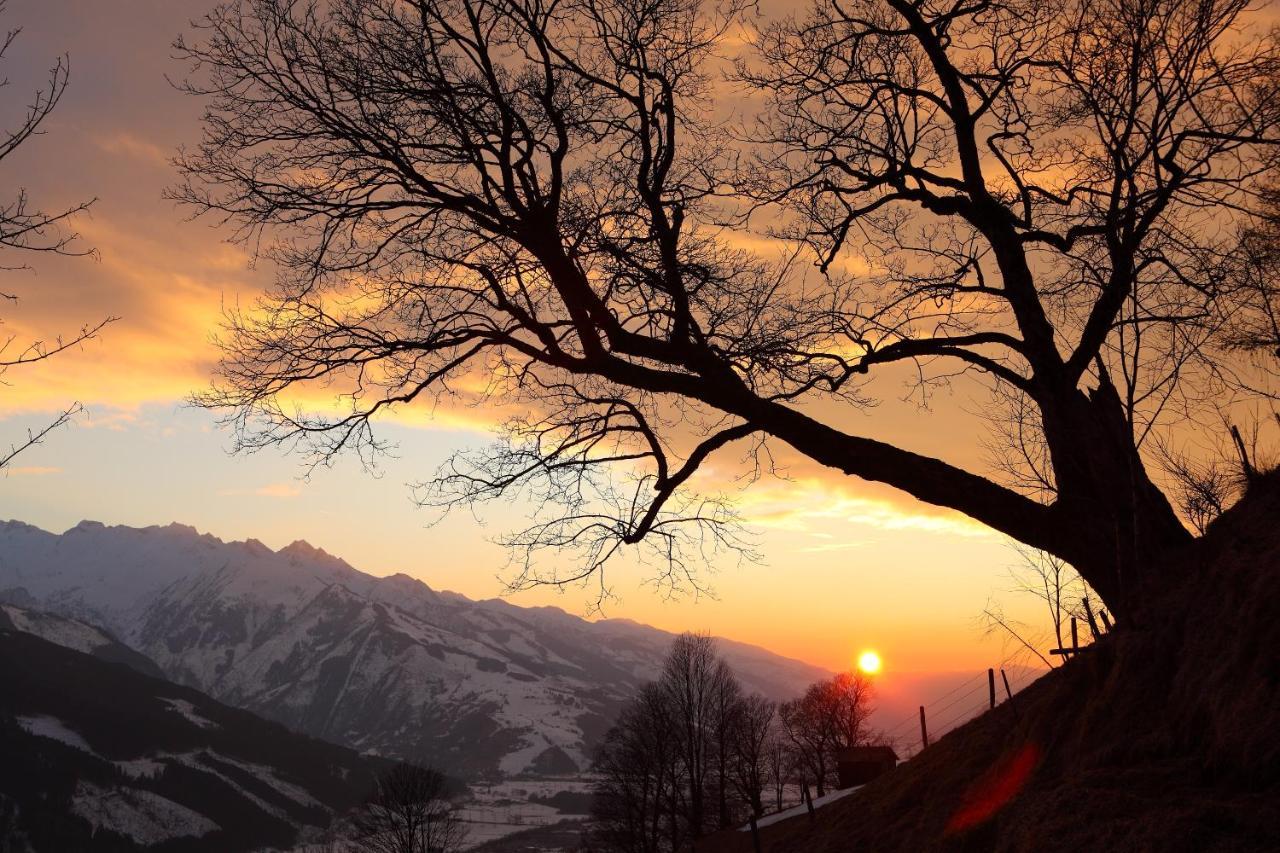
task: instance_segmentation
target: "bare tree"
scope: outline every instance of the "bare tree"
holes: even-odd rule
[[[795,764],[801,769],[805,781],[814,781],[818,796],[823,796],[828,786],[836,780],[837,756],[839,750],[868,743],[871,736],[867,721],[871,712],[872,686],[865,676],[855,673],[840,673],[829,679],[812,684],[801,697],[782,704],[778,710],[779,720],[794,753]]]
[[[283,274],[259,308],[230,316],[219,383],[199,401],[227,412],[242,448],[303,443],[321,462],[346,449],[377,450],[370,420],[386,409],[464,392],[456,380],[484,378],[484,396],[528,405],[491,452],[458,456],[427,484],[423,501],[445,507],[527,495],[540,515],[508,540],[522,557],[516,584],[602,579],[601,567],[625,545],[650,546],[671,585],[693,582],[701,546],[732,543],[732,512],[692,490],[694,473],[732,445],[751,456],[772,440],[852,477],[887,483],[926,502],[952,508],[1074,565],[1116,614],[1131,614],[1169,555],[1193,542],[1141,455],[1152,429],[1232,393],[1270,393],[1274,364],[1255,364],[1251,386],[1222,354],[1243,303],[1259,298],[1244,286],[1235,251],[1274,143],[1280,49],[1267,31],[1245,32],[1248,0],[860,0],[826,3],[767,28],[737,74],[767,100],[763,123],[750,133],[769,169],[746,170],[714,108],[716,51],[746,3],[690,0],[234,0],[217,7],[177,49],[192,65],[186,88],[207,103],[204,140],[178,158],[185,178],[173,195],[234,225],[240,238],[268,248]],[[1047,492],[1039,495],[861,433],[843,413],[868,402],[865,379],[906,363],[928,381],[966,372],[1018,396],[1044,438]],[[825,276],[734,247],[720,226],[747,206],[791,211],[781,235],[813,246]],[[350,407],[334,415],[286,406],[283,396],[308,385],[338,390]],[[546,546],[582,552],[571,571],[545,573],[529,555]],[[873,274],[842,276],[840,263],[861,254]]]
[[[777,704],[759,694],[751,694],[743,699],[734,720],[731,740],[733,745],[730,775],[737,796],[748,805],[752,813],[757,816],[764,814],[764,796],[778,778],[785,777],[782,768],[774,765],[771,749],[775,746]]]
[[[818,3],[807,17],[780,22],[761,35],[765,66],[743,65],[742,76],[770,96],[774,109],[762,125],[783,165],[784,179],[761,181],[759,197],[783,200],[798,213],[791,233],[815,246],[826,266],[855,249],[885,273],[855,286],[860,311],[850,317],[849,335],[865,352],[858,367],[907,361],[919,365],[923,382],[964,371],[984,375],[1018,401],[1019,423],[1035,427],[1018,489],[1041,498],[1046,524],[1080,540],[1068,547],[1009,531],[1014,537],[1072,562],[1114,609],[1132,606],[1127,587],[1159,579],[1150,555],[1183,547],[1190,538],[1146,470],[1141,451],[1157,425],[1213,412],[1246,383],[1226,347],[1242,306],[1255,302],[1237,260],[1238,236],[1259,196],[1274,145],[1276,42],[1265,30],[1242,36],[1249,3],[1107,0],[960,3],[860,0],[850,4]],[[1272,380],[1275,366],[1259,364],[1252,377]]]
[[[769,780],[765,741],[773,715],[774,704],[758,696],[745,697],[729,665],[717,653],[715,641],[707,635],[686,633],[674,639],[657,682],[645,686],[620,716],[597,756],[595,767],[600,779],[595,789],[596,844],[605,848],[631,851],[680,850],[686,842],[741,822],[748,813],[760,813],[762,790]]]
[[[609,732],[597,753],[593,769],[599,778],[593,789],[593,826],[590,833],[593,844],[604,849],[641,853],[681,850],[686,831],[681,802],[685,790],[676,733],[676,721],[672,716],[667,694],[655,684],[644,686]]]
[[[766,796],[780,811],[789,786],[798,780],[816,782],[820,797],[834,780],[838,753],[842,748],[874,742],[868,723],[872,685],[865,677],[848,672],[811,685],[803,696],[780,706],[758,694],[744,695],[730,668],[717,656],[713,639],[688,632],[674,641],[658,681],[644,687],[620,715],[596,755],[591,849],[652,853],[681,850],[713,830],[729,828],[765,811]]]
[[[687,823],[694,839],[715,828],[725,828],[729,823],[729,770],[732,747],[730,737],[742,692],[730,667],[718,654],[714,639],[704,634],[684,633],[676,638],[665,662],[659,685],[666,695],[679,739],[682,775],[687,787]]]
[[[1274,437],[1270,442],[1264,440],[1264,431],[1275,432],[1280,416],[1272,404],[1263,409],[1257,406],[1238,406],[1233,413],[1223,412],[1216,430],[1209,428],[1195,431],[1180,443],[1172,439],[1161,439],[1155,443],[1155,459],[1167,476],[1171,496],[1182,515],[1198,533],[1204,534],[1212,522],[1237,501],[1260,474],[1276,468]],[[1237,330],[1239,334],[1247,338],[1238,344],[1242,350],[1261,345],[1264,330],[1260,325],[1263,316],[1270,312],[1270,307]],[[1245,424],[1243,429],[1232,421],[1232,416],[1239,417]]]
[[[90,201],[51,214],[34,207],[25,189],[19,187],[7,201],[0,201],[0,250],[6,257],[33,252],[63,255],[84,255],[90,252],[78,246],[78,235],[66,228],[72,218],[88,209]],[[9,129],[0,131],[0,163],[43,132],[41,128],[62,97],[69,80],[69,60],[64,56],[58,58],[49,72],[46,84],[32,95],[25,114]],[[114,317],[85,327],[69,337],[19,343],[15,335],[0,338],[0,385],[11,369],[27,366],[53,358],[95,337]],[[52,432],[70,422],[81,410],[80,404],[74,402],[43,427],[28,430],[25,438],[12,442],[7,451],[0,451],[0,472],[8,467],[19,454],[39,444]],[[0,40],[0,61],[4,58],[20,33],[20,29],[9,29]],[[13,264],[0,261],[0,271],[10,272],[26,268],[24,263]],[[0,288],[0,301],[18,302],[16,294]],[[0,16],[6,11],[7,3],[0,0]],[[8,79],[0,80],[0,89],[9,86]]]
[[[1075,569],[1054,555],[1026,548],[1016,548],[1021,561],[1008,571],[1012,586],[1010,592],[1039,599],[1042,603],[1054,648],[1066,648],[1065,630],[1073,617],[1083,624],[1090,623],[1090,613],[1096,619],[1102,611],[1092,590]],[[1039,627],[1046,623],[1024,624],[1008,616],[999,604],[989,603],[981,617],[988,631],[1001,633],[1021,648],[1019,653],[1029,653],[1051,668],[1056,665],[1045,653],[1046,639]]]
[[[859,672],[843,672],[837,674],[825,683],[828,696],[830,723],[835,733],[833,740],[838,750],[870,743],[871,732],[868,723],[872,710],[873,686],[870,678]]]
[[[1280,163],[1280,157],[1272,156],[1270,163],[1273,173],[1258,193],[1260,201],[1256,209],[1257,216],[1243,229],[1240,243],[1243,271],[1243,289],[1247,295],[1238,309],[1241,316],[1227,331],[1227,344],[1240,352],[1266,360],[1280,356],[1280,296],[1275,289],[1275,282],[1280,271],[1280,186],[1275,177],[1275,169]]]
[[[779,811],[783,810],[788,785],[796,774],[797,767],[795,754],[787,737],[783,731],[779,717],[771,731],[765,745],[765,753],[774,809]]]
[[[379,777],[374,793],[354,819],[355,833],[350,844],[363,853],[454,853],[463,849],[466,835],[465,827],[455,812],[448,779],[438,771],[410,764],[399,764]]]
[[[717,819],[716,828],[722,830],[729,828],[735,822],[737,815],[734,807],[736,800],[732,777],[733,764],[743,745],[738,739],[740,718],[744,710],[744,698],[741,686],[728,663],[720,658],[716,675],[712,703],[713,783]]]
[[[1245,479],[1238,466],[1220,454],[1197,454],[1179,450],[1167,444],[1161,444],[1159,450],[1162,466],[1171,479],[1172,495],[1182,514],[1200,534],[1233,503],[1240,493]]]

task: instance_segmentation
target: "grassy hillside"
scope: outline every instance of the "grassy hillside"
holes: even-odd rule
[[[1166,584],[1146,592],[1152,603],[1143,622],[1107,636],[1060,670],[1050,673],[1008,702],[953,732],[892,773],[820,811],[812,826],[804,815],[764,829],[764,850],[791,853],[832,853],[848,851],[1188,851],[1273,851],[1280,848],[1280,478],[1274,475],[1255,485],[1246,498],[1212,527],[1189,563],[1166,566]],[[750,835],[726,832],[699,846],[699,851],[750,851]]]

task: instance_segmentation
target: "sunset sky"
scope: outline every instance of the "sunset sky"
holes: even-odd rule
[[[184,71],[171,57],[170,43],[212,0],[11,0],[3,26],[25,28],[5,61],[4,117],[17,116],[58,54],[71,55],[71,84],[45,133],[4,163],[6,187],[24,185],[46,210],[97,198],[76,227],[97,259],[34,257],[32,271],[6,273],[5,288],[22,299],[3,308],[5,331],[20,341],[68,333],[111,314],[120,317],[99,339],[44,366],[10,373],[0,401],[0,442],[12,441],[72,401],[84,403],[88,414],[21,458],[0,484],[0,515],[60,532],[82,519],[141,526],[179,521],[226,539],[256,538],[275,548],[302,538],[374,574],[404,573],[478,599],[502,594],[505,553],[489,539],[517,523],[522,507],[512,506],[478,520],[461,514],[436,525],[412,503],[412,487],[453,450],[485,443],[495,415],[480,409],[405,412],[380,428],[398,450],[371,473],[351,458],[302,480],[301,459],[274,450],[247,457],[228,456],[231,438],[209,413],[184,404],[186,396],[207,385],[216,352],[210,340],[224,305],[247,301],[270,279],[270,267],[251,268],[251,256],[211,222],[193,222],[161,193],[175,178],[169,159],[180,145],[197,141],[199,104],[165,82]],[[714,595],[665,597],[648,586],[653,568],[620,564],[610,571],[605,615],[630,618],[671,630],[703,629],[832,668],[848,667],[863,648],[879,650],[887,672],[973,670],[1001,663],[1010,652],[1000,638],[984,637],[978,618],[992,597],[1021,619],[1038,618],[1034,604],[1009,593],[1008,571],[1019,559],[1005,539],[959,516],[915,503],[903,495],[822,470],[780,452],[790,480],[766,478],[743,491],[729,470],[709,472],[738,500],[762,559],[758,564],[727,560],[702,575]],[[980,421],[970,413],[986,402],[981,390],[959,384],[926,414],[901,399],[905,385],[890,377],[877,388],[884,401],[858,429],[973,468],[981,467]],[[542,590],[513,594],[516,605],[553,604],[586,616],[595,590]]]

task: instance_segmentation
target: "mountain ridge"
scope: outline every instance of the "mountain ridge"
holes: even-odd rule
[[[458,593],[437,590],[408,574],[373,576],[301,539],[276,551],[255,539],[231,543],[179,523],[138,528],[84,521],[59,535],[22,522],[0,522],[0,601],[32,602],[42,609],[96,624],[157,664],[167,677],[316,737],[384,755],[434,763],[460,775],[506,777],[549,767],[586,769],[592,750],[620,707],[643,682],[655,676],[673,634],[626,619],[587,620],[554,606],[524,608],[501,599],[472,600]],[[723,640],[720,645],[747,688],[788,699],[827,671],[739,641]]]

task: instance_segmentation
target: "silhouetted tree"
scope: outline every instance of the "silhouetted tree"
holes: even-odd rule
[[[719,665],[720,673],[715,682],[712,698],[712,741],[714,745],[714,765],[713,782],[717,812],[716,829],[726,829],[735,822],[734,795],[732,775],[733,763],[742,746],[736,735],[740,734],[739,724],[746,700],[739,683],[728,664],[722,658]]]
[[[1202,454],[1183,451],[1162,443],[1159,449],[1162,466],[1172,481],[1172,496],[1182,514],[1198,532],[1204,533],[1210,523],[1220,516],[1234,502],[1241,492],[1245,480],[1237,464],[1221,453]]]
[[[787,787],[803,781],[816,782],[820,797],[835,780],[836,756],[841,748],[873,742],[868,723],[872,685],[864,676],[847,672],[811,685],[801,697],[780,706],[758,694],[745,695],[728,665],[718,656],[713,638],[688,632],[674,640],[658,681],[644,686],[611,728],[596,755],[591,848],[649,853],[677,851],[711,831],[741,824],[750,814],[764,814],[766,792],[775,808],[782,809]]]
[[[32,252],[65,255],[83,255],[89,252],[77,246],[78,235],[65,228],[74,216],[87,210],[91,202],[86,202],[51,214],[34,207],[25,189],[19,187],[7,201],[0,201],[0,254],[7,256]],[[58,58],[49,73],[46,85],[34,92],[23,116],[10,129],[0,131],[0,164],[40,134],[42,126],[59,102],[68,84],[69,62],[64,55]],[[92,338],[114,318],[86,326],[67,338],[58,337],[51,341],[38,340],[19,345],[14,335],[0,340],[0,381],[11,369],[48,360]],[[9,466],[20,453],[41,443],[49,434],[67,423],[81,411],[80,405],[74,402],[44,426],[28,431],[25,438],[11,443],[7,451],[0,450],[0,471]],[[4,58],[20,33],[20,29],[10,29],[0,40],[0,61]],[[0,301],[17,302],[16,294],[0,288]],[[0,261],[0,270],[11,271],[25,268],[24,264],[12,265]],[[0,16],[6,12],[7,2],[0,0]],[[9,80],[0,80],[0,89],[9,85]]]
[[[1257,215],[1243,231],[1240,246],[1244,267],[1243,286],[1250,296],[1238,307],[1241,315],[1228,329],[1227,344],[1238,350],[1264,359],[1280,357],[1280,305],[1275,283],[1280,274],[1280,184],[1276,177],[1280,167],[1280,157],[1273,153],[1269,161],[1271,172],[1258,194]],[[1275,84],[1275,77],[1268,81],[1258,80],[1258,85]],[[1276,69],[1267,69],[1274,75]]]
[[[797,774],[796,756],[782,727],[780,720],[776,720],[765,744],[765,755],[774,809],[779,811],[783,809],[789,784]]]
[[[544,574],[527,556],[516,584],[586,580],[624,545],[650,544],[672,583],[687,583],[694,567],[684,546],[734,543],[729,510],[686,490],[696,470],[728,446],[780,441],[823,465],[958,511],[1074,565],[1116,614],[1131,613],[1169,555],[1193,541],[1142,459],[1151,431],[1237,392],[1271,394],[1274,360],[1228,367],[1237,324],[1274,304],[1269,278],[1248,286],[1237,251],[1275,141],[1277,40],[1263,29],[1242,33],[1249,0],[857,0],[821,3],[767,27],[737,73],[768,101],[747,148],[760,145],[763,167],[747,173],[714,109],[714,52],[747,3],[673,0],[237,0],[218,6],[178,48],[194,67],[186,88],[207,100],[204,140],[179,158],[186,179],[174,195],[230,222],[255,246],[268,230],[282,237],[269,251],[283,275],[259,310],[232,315],[217,387],[200,401],[229,411],[242,449],[303,441],[324,461],[346,448],[377,449],[369,421],[382,410],[451,393],[462,374],[486,378],[488,395],[529,405],[492,452],[457,456],[431,483],[424,501],[444,507],[527,495],[540,515],[508,541],[518,550],[580,548],[584,559],[569,572]],[[925,384],[965,371],[1018,401],[1045,446],[1044,488],[1033,493],[861,432],[844,412],[868,402],[862,378],[906,363]],[[791,211],[780,232],[814,247],[825,278],[744,251],[719,227],[746,206]],[[345,412],[299,412],[282,398],[312,384],[347,392]],[[841,262],[861,255],[871,272],[846,276]]]
[[[1038,498],[1035,515],[1004,529],[1016,538],[1070,561],[1115,610],[1134,606],[1126,590],[1158,577],[1155,555],[1190,540],[1141,457],[1158,425],[1208,417],[1246,385],[1269,395],[1276,364],[1233,359],[1232,329],[1275,297],[1270,283],[1251,289],[1238,250],[1275,146],[1277,44],[1273,33],[1241,34],[1250,5],[1244,0],[1091,0],[937,4],[899,0],[860,0],[848,4],[817,3],[808,16],[771,26],[759,41],[765,63],[741,71],[773,104],[761,132],[772,140],[772,177],[758,187],[762,197],[785,199],[798,214],[792,234],[812,244],[828,266],[854,245],[880,273],[852,286],[849,299],[860,307],[849,335],[865,350],[857,369],[906,360],[920,366],[924,382],[963,370],[986,374],[1013,409],[1028,442],[1019,489]],[[1043,526],[1044,538],[1017,531],[1024,523]]]
[[[451,802],[449,783],[446,777],[434,770],[410,764],[399,764],[379,777],[375,791],[353,820],[355,831],[350,843],[357,850],[367,853],[454,853],[463,849],[466,831]]]
[[[764,794],[772,787],[776,775],[783,779],[782,769],[774,765],[771,750],[775,746],[777,703],[758,694],[752,694],[742,699],[732,722],[729,776],[737,797],[748,805],[752,813],[758,816],[764,813]]]
[[[794,768],[800,772],[800,782],[814,781],[818,797],[824,795],[830,772],[829,760],[832,750],[830,727],[822,725],[818,688],[815,684],[802,697],[783,703],[779,706],[778,715],[792,754]]]
[[[802,780],[815,782],[817,796],[823,796],[828,786],[836,782],[837,754],[843,748],[867,744],[871,734],[868,724],[872,691],[870,681],[859,673],[839,673],[831,678],[812,684],[801,697],[782,704],[778,710],[779,719],[793,751],[795,764],[803,776]]]
[[[666,693],[654,683],[644,687],[610,730],[597,753],[593,768],[599,779],[593,790],[593,824],[590,835],[593,846],[630,853],[655,853],[682,849],[685,830],[683,800],[685,789],[680,760],[676,723]]]
[[[1082,626],[1087,624],[1087,613],[1083,603],[1087,597],[1095,617],[1100,609],[1095,596],[1075,569],[1056,556],[1032,549],[1016,548],[1022,561],[1008,572],[1013,584],[1011,592],[1033,596],[1043,602],[1052,636],[1047,641],[1034,625],[1023,624],[1006,615],[1000,604],[989,603],[982,616],[989,632],[1001,632],[1050,668],[1058,665],[1045,654],[1046,642],[1053,642],[1053,648],[1066,648],[1069,639],[1066,630],[1072,617],[1077,618]]]
[[[667,657],[658,684],[666,695],[678,738],[681,772],[687,788],[687,824],[694,839],[714,828],[729,824],[728,777],[731,729],[741,697],[741,690],[730,667],[717,653],[715,641],[706,634],[683,633],[676,638]],[[717,806],[718,812],[710,812],[709,805]]]
[[[645,686],[621,714],[598,753],[594,767],[600,779],[595,788],[594,816],[601,829],[594,836],[597,845],[618,850],[680,850],[687,840],[695,840],[713,830],[732,826],[760,804],[760,790],[766,782],[767,766],[759,740],[761,725],[767,729],[774,705],[757,696],[745,697],[730,667],[717,653],[715,641],[707,635],[687,633],[675,638],[657,682]]]

